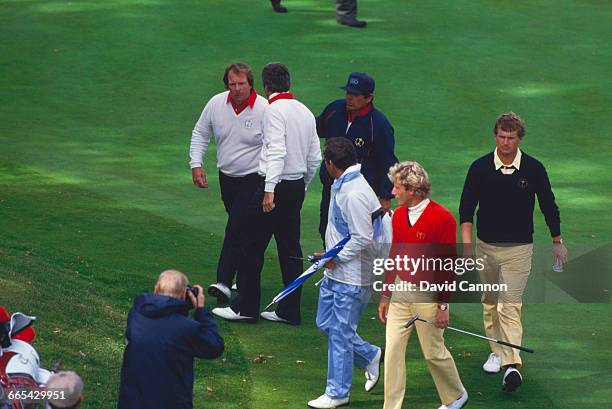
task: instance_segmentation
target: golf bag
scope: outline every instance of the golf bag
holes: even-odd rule
[[[0,322],[0,409],[31,409],[44,408],[44,404],[27,399],[10,399],[17,395],[40,391],[40,385],[46,384],[52,372],[39,367],[40,359],[38,353],[28,342],[14,338],[28,330],[35,318],[19,313],[14,313],[9,320]]]
[[[33,392],[40,390],[39,386],[33,377],[27,373],[13,373],[10,367],[22,362],[22,356],[17,352],[4,350],[0,358],[0,409],[28,409],[43,408],[42,403],[38,403],[26,400],[14,399],[9,399],[15,394]]]

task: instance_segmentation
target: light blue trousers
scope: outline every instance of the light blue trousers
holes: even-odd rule
[[[353,373],[353,365],[362,368],[373,361],[380,348],[363,340],[356,332],[361,315],[367,304],[372,294],[372,288],[341,283],[326,277],[321,284],[317,310],[316,324],[321,331],[328,336],[328,361],[326,393],[329,397],[337,399],[347,397],[352,383]]]

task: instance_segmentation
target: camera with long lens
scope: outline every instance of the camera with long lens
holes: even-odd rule
[[[188,294],[189,292],[197,299],[199,293],[199,289],[190,285],[187,285],[187,289],[186,300],[192,309],[193,307],[194,309],[195,305],[193,305],[192,301]]]

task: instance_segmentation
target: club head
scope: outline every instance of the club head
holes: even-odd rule
[[[412,325],[413,325],[415,321],[419,320],[419,315],[417,312],[417,314],[412,317],[412,318],[408,320],[404,327],[407,328],[408,328]]]

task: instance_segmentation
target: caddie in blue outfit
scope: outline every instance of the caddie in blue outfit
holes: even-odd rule
[[[365,369],[366,381],[365,388],[367,392],[373,389],[379,378],[382,349],[362,339],[357,332],[359,320],[372,294],[374,245],[374,230],[372,217],[380,208],[380,204],[375,194],[360,172],[361,165],[357,163],[355,151],[350,142],[345,138],[332,138],[327,141],[324,152],[325,165],[334,182],[331,187],[331,201],[325,241],[327,251],[348,234],[351,238],[337,256],[326,264],[325,277],[321,285],[317,310],[316,322],[318,327],[328,338],[328,358],[327,379],[325,393],[318,398],[307,403],[310,408],[334,408],[348,404],[353,375],[353,365]]]
[[[330,103],[317,118],[317,132],[320,138],[330,139],[336,137],[343,137],[349,140],[355,148],[357,155],[357,162],[361,164],[361,172],[379,199],[380,205],[386,210],[391,211],[392,185],[387,175],[389,168],[398,162],[397,158],[394,153],[394,129],[384,114],[373,106],[375,84],[374,79],[365,73],[354,72],[350,74],[346,85],[340,88],[346,91],[346,97]],[[323,165],[320,171],[320,178],[323,185],[319,229],[321,237],[325,240],[330,194],[330,187],[333,181]]]

